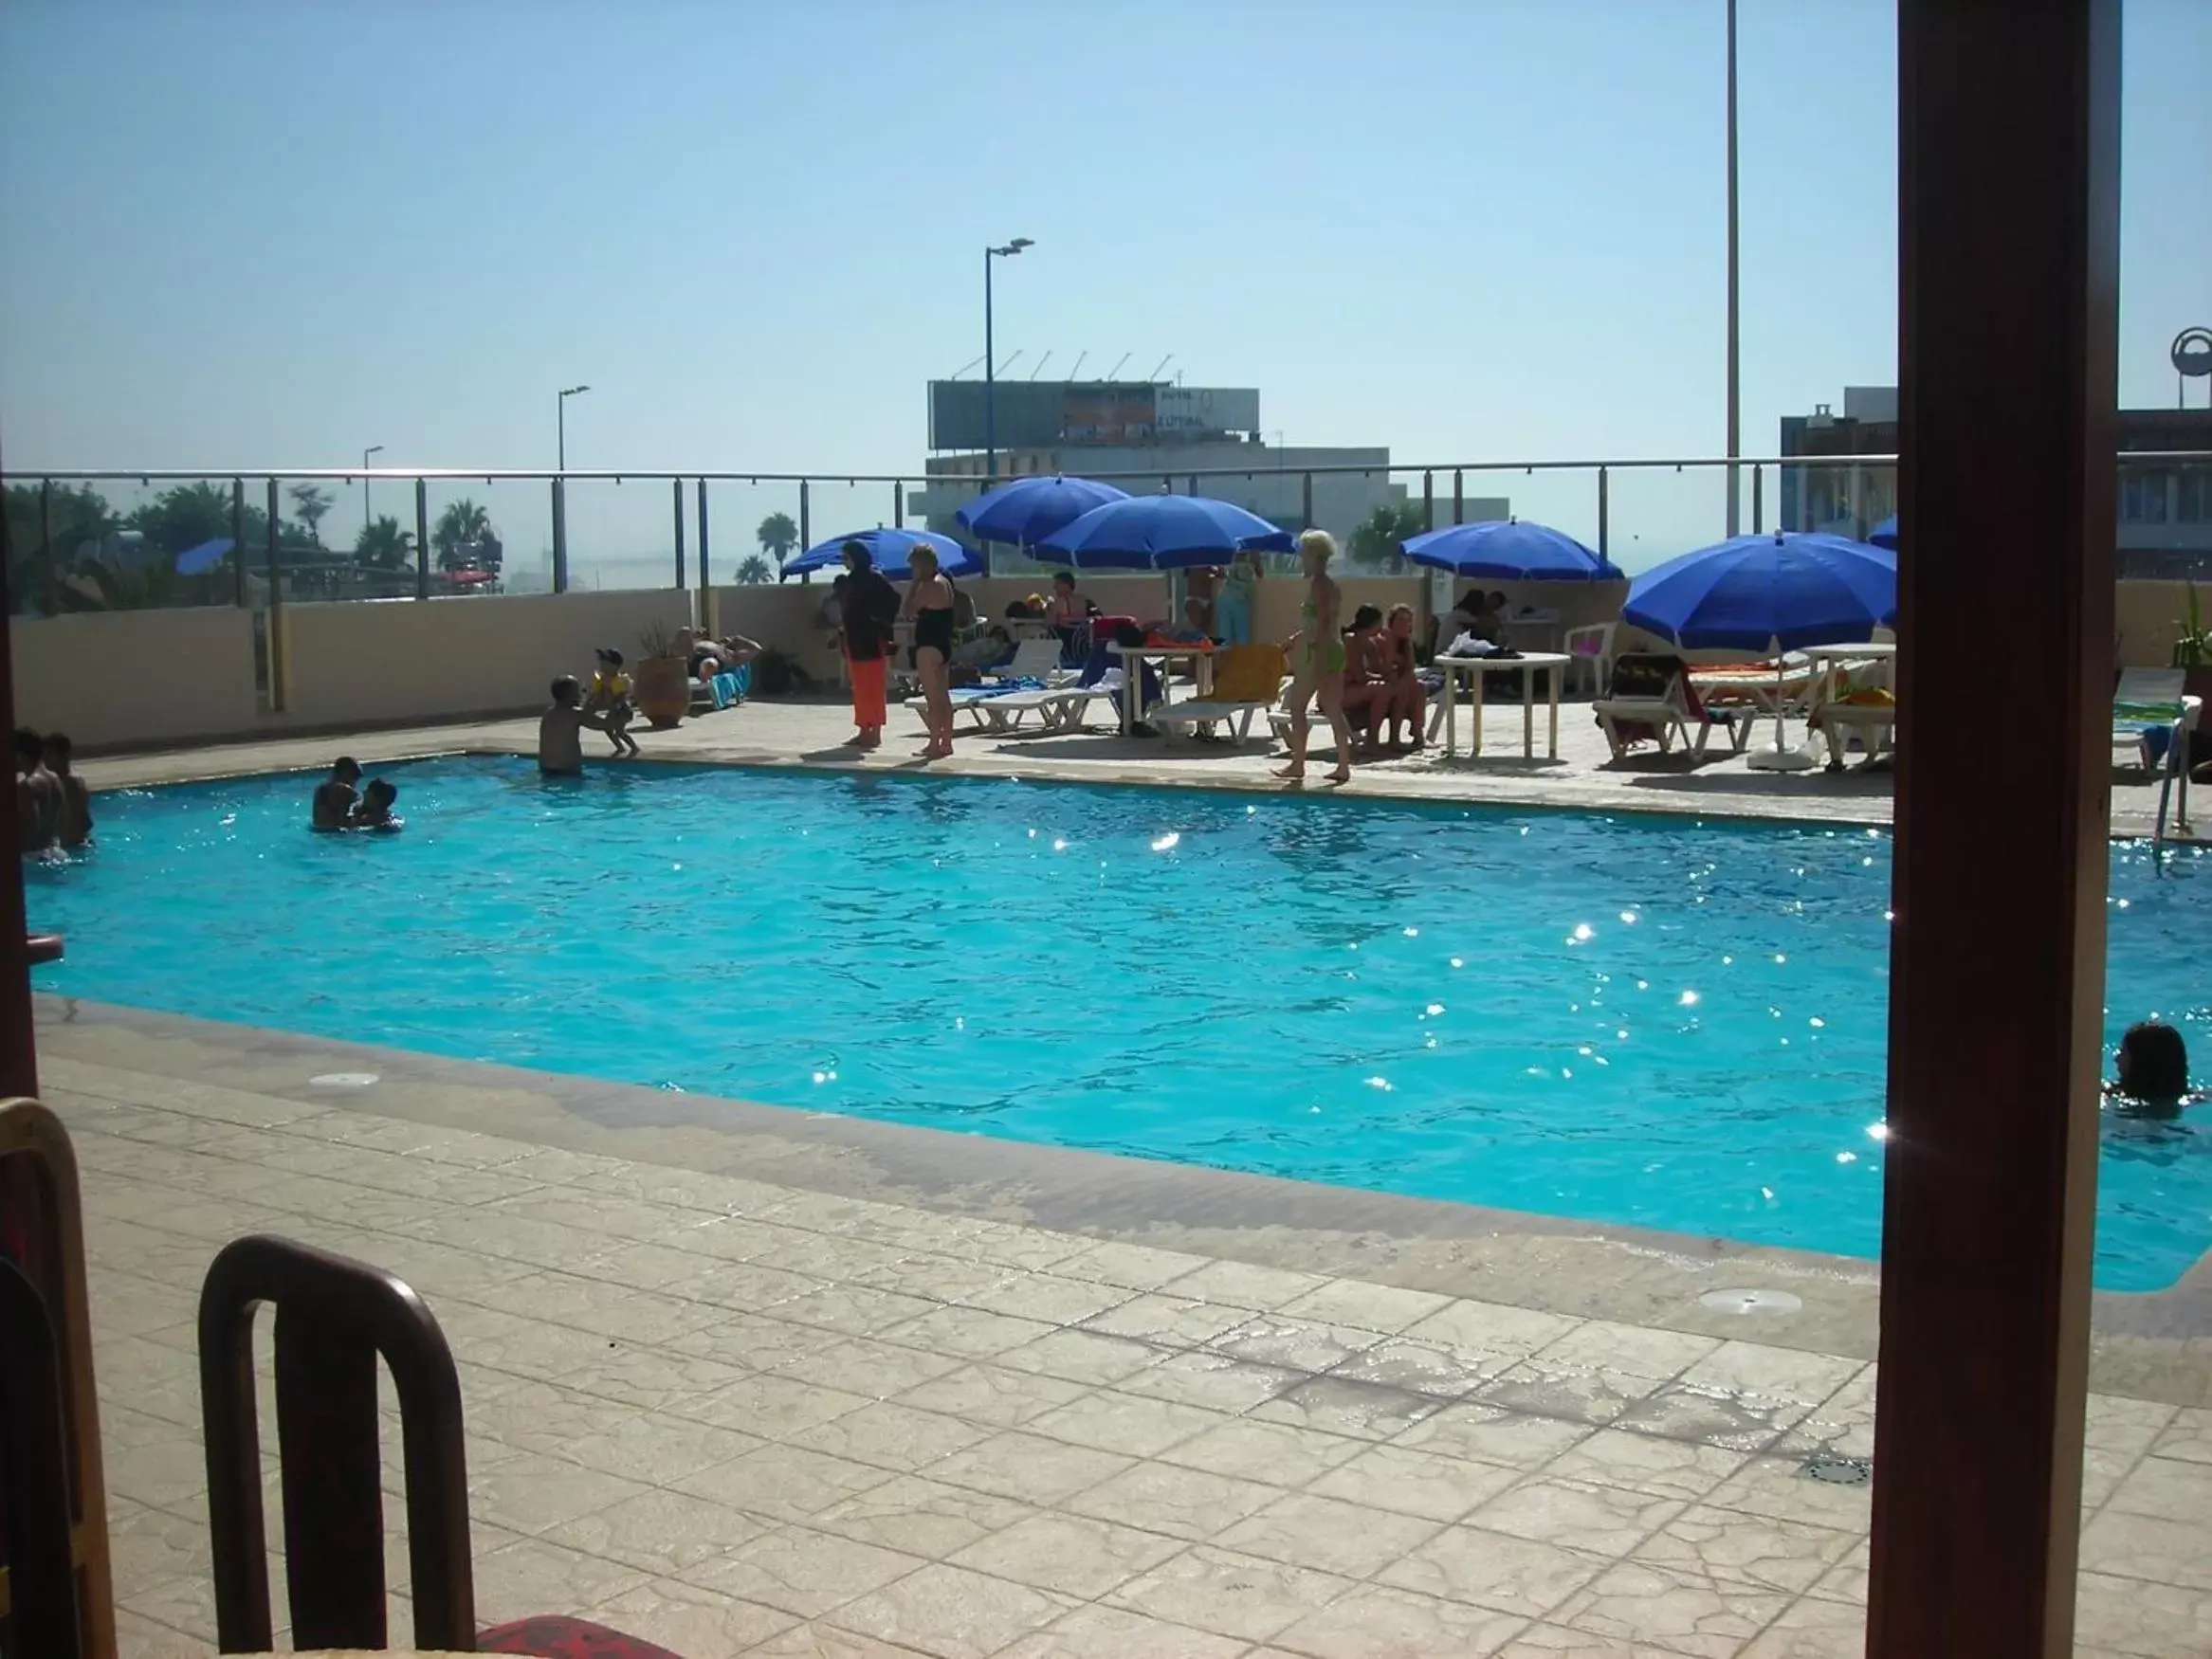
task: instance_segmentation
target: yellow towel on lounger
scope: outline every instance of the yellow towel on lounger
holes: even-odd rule
[[[1271,703],[1276,698],[1285,670],[1285,657],[1279,646],[1272,644],[1257,644],[1225,648],[1216,653],[1210,702]]]

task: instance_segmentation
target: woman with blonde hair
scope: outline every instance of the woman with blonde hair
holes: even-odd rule
[[[1327,779],[1340,784],[1351,781],[1352,735],[1344,706],[1344,679],[1347,657],[1341,626],[1342,591],[1326,570],[1337,550],[1333,538],[1324,530],[1310,527],[1299,536],[1297,547],[1310,590],[1302,605],[1303,628],[1285,647],[1294,665],[1294,681],[1288,694],[1290,720],[1289,765],[1276,771],[1275,775],[1291,780],[1303,779],[1310,727],[1308,706],[1317,700],[1334,738],[1340,761]]]
[[[954,714],[949,696],[949,663],[954,646],[956,594],[952,582],[941,573],[935,551],[924,546],[915,546],[910,555],[911,580],[902,611],[913,622],[913,663],[923,686],[929,740],[920,755],[926,758],[949,757],[953,751]]]

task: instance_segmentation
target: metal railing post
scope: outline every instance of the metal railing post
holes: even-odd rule
[[[1313,527],[1314,519],[1313,501],[1313,478],[1310,470],[1307,470],[1302,477],[1302,529]]]
[[[57,614],[60,605],[59,562],[53,538],[51,506],[53,486],[51,479],[42,479],[39,491],[40,552],[42,577],[41,603],[46,615]]]
[[[557,593],[567,592],[569,584],[568,554],[565,520],[565,479],[557,476],[551,483],[553,591]]]
[[[1433,531],[1435,527],[1435,501],[1433,471],[1424,470],[1422,501],[1424,523],[1424,531]]]
[[[430,542],[427,480],[419,478],[415,481],[416,570],[416,600],[427,601],[430,593]]]
[[[1609,559],[1609,468],[1601,465],[1598,469],[1598,550],[1602,559]]]
[[[1763,466],[1753,465],[1752,470],[1752,528],[1754,534],[1764,534],[1764,470]]]
[[[1198,496],[1198,480],[1195,474],[1188,477],[1188,487],[1187,494],[1193,497]]]
[[[1464,522],[1464,501],[1463,469],[1454,468],[1453,478],[1453,521],[1455,526]]]
[[[1861,468],[1858,462],[1855,461],[1850,465],[1847,483],[1848,493],[1848,514],[1851,524],[1850,538],[1855,540],[1863,538],[1863,526],[1860,514]]]
[[[272,477],[266,483],[266,555],[269,593],[265,616],[269,704],[271,712],[283,712],[285,705],[285,656],[282,625],[282,584],[280,561],[280,497],[278,481]]]
[[[893,480],[894,492],[892,523],[894,528],[904,528],[905,501],[903,481]]]
[[[810,481],[803,478],[799,482],[799,544],[802,551],[813,545],[811,534],[811,499]]]
[[[708,481],[702,477],[697,483],[697,514],[698,561],[700,602],[699,616],[703,625],[710,621],[712,586],[710,569],[710,538],[708,502]]]
[[[681,479],[672,480],[675,577],[675,589],[681,592],[687,587],[687,564],[686,539],[686,519],[683,484]]]
[[[242,479],[234,479],[231,495],[232,563],[234,574],[234,603],[243,610],[249,605],[248,566],[247,553],[245,543],[245,490]]]

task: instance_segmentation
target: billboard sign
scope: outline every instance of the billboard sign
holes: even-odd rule
[[[1156,390],[1150,383],[1068,383],[1062,396],[1061,442],[1091,444],[1123,444],[1151,440],[1156,430]]]
[[[1258,394],[1256,389],[1188,388],[1169,385],[1159,388],[1157,398],[1157,430],[1162,435],[1255,431],[1259,429]]]

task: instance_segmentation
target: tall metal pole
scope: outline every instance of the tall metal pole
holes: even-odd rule
[[[568,393],[563,391],[557,398],[557,469],[565,473],[565,404]]]
[[[995,385],[995,362],[992,278],[996,249],[987,247],[985,251],[985,309],[986,347],[984,364],[986,374],[986,392],[984,421],[987,450],[984,487],[987,491],[996,473]]]
[[[1727,232],[1726,455],[1732,464],[1741,451],[1740,410],[1737,59],[1737,0],[1726,0],[1727,27],[1726,158],[1727,179]],[[1740,533],[1739,470],[1731,464],[1727,469],[1726,532],[1730,538]]]

